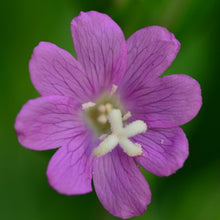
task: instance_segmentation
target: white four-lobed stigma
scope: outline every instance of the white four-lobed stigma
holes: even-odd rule
[[[110,152],[119,144],[119,145],[123,150],[126,154],[132,157],[136,156],[140,156],[142,153],[141,145],[137,143],[134,143],[130,140],[128,138],[132,137],[138,134],[146,132],[147,128],[147,124],[140,120],[138,120],[133,122],[129,124],[125,127],[123,127],[122,116],[121,111],[118,109],[113,109],[109,114],[109,119],[108,117],[111,127],[111,129],[112,133],[104,138],[104,140],[100,143],[98,147],[94,149],[93,154],[94,156],[99,157],[104,155]]]

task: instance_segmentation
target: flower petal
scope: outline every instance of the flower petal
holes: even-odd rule
[[[128,66],[123,78],[122,87],[124,92],[128,94],[132,94],[136,89],[146,84],[160,75],[169,67],[175,58],[180,48],[180,44],[173,34],[171,33],[165,28],[157,26],[151,26],[139,30],[132,35],[130,37],[127,41],[128,53]]]
[[[91,181],[92,177],[91,166],[91,150],[92,150],[91,146],[90,137],[87,135],[82,135],[74,138],[70,141],[64,146],[59,149],[53,156],[50,161],[47,170],[47,175],[49,183],[52,187],[60,193],[68,195],[82,194],[87,193],[92,191]]]
[[[45,42],[40,42],[38,46],[34,50],[32,57],[29,64],[29,68],[31,75],[31,80],[35,87],[41,95],[62,95],[70,97],[73,97],[81,103],[88,101],[91,92],[91,88],[81,65],[71,54],[64,50],[51,43]]]
[[[98,197],[102,204],[112,215],[117,216],[121,218],[128,218],[142,214],[146,209],[151,200],[151,193],[147,182],[141,172],[132,158],[123,153],[121,149],[117,147],[112,152],[107,154],[104,156],[94,160],[93,171],[94,172],[93,177],[94,184]]]
[[[78,59],[83,66],[86,73],[93,88],[93,91],[97,94],[101,91],[105,89],[111,89],[112,84],[118,85],[124,73],[126,67],[127,59],[127,55],[126,42],[123,33],[120,28],[111,18],[104,14],[92,11],[85,13],[81,12],[79,16],[73,19],[71,23],[71,28],[74,46]]]
[[[145,133],[136,136],[132,139],[142,145],[143,155],[135,158],[137,163],[139,164],[148,171],[156,175],[161,176],[169,176],[177,170],[182,167],[185,161],[188,156],[188,142],[186,137],[184,133],[181,128],[177,127],[178,128],[158,129],[150,129]]]
[[[76,105],[72,99],[62,96],[46,96],[31,100],[26,103],[21,110],[16,119],[15,127],[18,137],[20,143],[24,146],[31,149],[38,150],[45,150],[59,147],[64,144],[68,142],[71,138],[80,134],[85,131],[85,127],[81,119],[78,114],[74,109],[76,109]]]
[[[202,102],[201,91],[200,86],[197,81],[190,77],[182,74],[175,75],[165,76],[156,80],[151,84],[141,88],[135,92],[131,95],[126,97],[126,103],[127,107],[132,114],[136,119],[143,120],[146,122],[148,127],[155,128],[164,128],[175,127],[186,123],[194,118],[200,110]]]

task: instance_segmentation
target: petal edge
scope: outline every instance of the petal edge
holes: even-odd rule
[[[35,47],[31,59],[29,63],[29,68],[32,82],[35,87],[40,94],[44,96],[51,95],[60,95],[75,98],[80,104],[83,101],[88,101],[88,97],[91,96],[91,88],[86,77],[83,69],[81,65],[70,53],[65,50],[60,48],[54,44],[47,42],[40,42],[38,46]]]
[[[71,195],[75,195],[88,193],[92,191],[91,181],[92,177],[92,165],[91,150],[89,149],[90,145],[88,136],[84,135],[73,139],[59,149],[57,151],[53,156],[49,162],[46,173],[47,175],[49,184],[57,191],[62,194]]]
[[[150,129],[144,134],[142,134],[134,138],[136,142],[140,143],[142,145],[143,155],[135,158],[136,162],[142,166],[143,168],[152,173],[159,176],[168,176],[174,173],[183,166],[184,163],[188,156],[189,152],[188,145],[188,141],[185,134],[181,128],[177,127],[178,128],[162,129]]]
[[[126,103],[133,116],[137,119],[143,120],[147,123],[148,127],[155,128],[167,128],[176,127],[184,124],[188,122],[194,118],[198,113],[201,107],[202,103],[201,89],[199,83],[194,79],[187,75],[181,74],[175,74],[173,75],[165,76],[157,79],[152,82],[148,85],[146,85],[139,89],[127,98],[126,96]]]
[[[19,113],[16,118],[15,125],[15,129],[17,133],[19,141],[22,145],[30,149],[37,150],[46,150],[50,149],[57,148],[68,142],[73,136],[76,136],[81,133],[85,132],[85,127],[83,121],[74,110],[76,106],[75,102],[70,98],[62,96],[45,96],[30,100],[24,105]]]
[[[144,28],[137,31],[129,37],[127,41],[128,49],[128,66],[123,78],[122,85],[121,85],[123,93],[132,94],[136,90],[145,84],[146,82],[151,81],[156,78],[163,73],[170,66],[177,55],[180,48],[180,44],[173,34],[163,27],[157,26],[150,26],[145,28]]]
[[[95,160],[93,167],[93,179],[96,192],[99,199],[103,206],[113,215],[124,219],[133,217],[142,214],[146,209],[151,200],[151,193],[147,182],[135,162],[133,158],[129,157],[118,147],[110,153],[102,157]]]
[[[71,23],[71,29],[74,46],[79,62],[81,63],[93,88],[93,92],[97,95],[101,91],[105,89],[111,89],[112,84],[118,85],[125,71],[127,62],[127,48],[126,43],[123,32],[120,28],[110,17],[105,14],[93,11],[83,13],[85,12],[81,12],[79,16],[73,19]]]

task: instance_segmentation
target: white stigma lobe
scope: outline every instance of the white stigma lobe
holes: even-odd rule
[[[116,145],[117,147],[118,141],[118,137],[113,134],[109,135],[99,144],[99,146],[93,151],[95,152],[93,152],[96,157],[98,157],[102,156],[111,151],[115,148]]]
[[[112,134],[108,135],[99,145],[98,147],[94,149],[93,154],[94,156],[99,157],[104,155],[110,152],[119,144],[119,145],[123,150],[126,154],[132,157],[136,156],[140,156],[142,153],[141,145],[137,143],[134,143],[127,138],[132,137],[138,134],[146,132],[147,128],[147,126],[143,121],[139,120],[133,122],[129,124],[125,127],[123,127],[122,116],[121,111],[118,109],[113,109],[109,114],[109,120],[111,127]]]

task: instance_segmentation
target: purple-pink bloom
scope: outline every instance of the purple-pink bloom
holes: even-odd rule
[[[35,150],[45,150],[59,148],[50,161],[47,170],[48,183],[60,193],[68,195],[84,194],[92,191],[91,183],[92,179],[98,197],[104,207],[113,215],[122,218],[128,218],[142,214],[146,209],[151,200],[151,194],[148,184],[137,165],[138,164],[148,171],[159,176],[168,176],[183,166],[184,162],[188,156],[188,141],[183,131],[179,126],[185,124],[196,116],[202,104],[201,91],[198,82],[189,76],[181,74],[159,77],[171,64],[175,58],[180,48],[180,44],[173,34],[163,27],[153,26],[144,28],[136,32],[126,40],[119,26],[109,16],[93,11],[82,13],[71,21],[71,30],[77,61],[71,54],[51,43],[41,42],[34,50],[29,66],[32,83],[41,95],[41,97],[28,101],[21,110],[16,119],[15,127],[19,141],[25,147]]]

